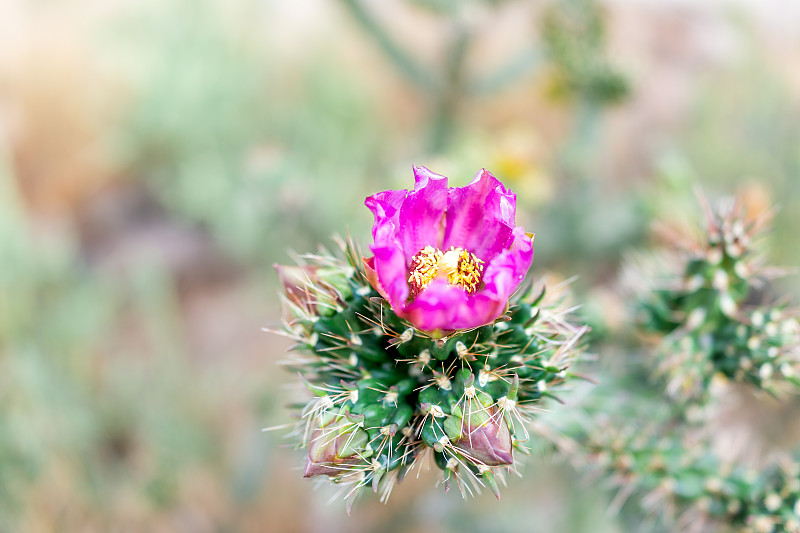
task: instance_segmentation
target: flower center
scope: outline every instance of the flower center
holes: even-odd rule
[[[412,259],[410,273],[408,280],[412,300],[435,279],[440,278],[447,280],[449,284],[458,286],[470,293],[475,292],[481,283],[483,274],[483,261],[479,259],[473,254],[460,247],[452,247],[444,252],[430,245],[420,250]]]

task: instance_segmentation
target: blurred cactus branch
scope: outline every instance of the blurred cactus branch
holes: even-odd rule
[[[441,150],[447,145],[453,130],[456,115],[461,97],[464,92],[465,83],[464,76],[464,66],[470,42],[470,34],[464,25],[457,23],[454,29],[455,36],[450,45],[445,72],[446,77],[438,98],[436,113],[431,136],[431,149],[435,151]]]
[[[578,96],[576,101],[571,132],[562,149],[557,161],[560,172],[564,175],[577,180],[591,178],[593,166],[598,152],[598,139],[602,116],[601,104],[594,99],[584,96]]]
[[[637,326],[654,341],[650,377],[664,388],[664,394],[637,393],[638,402],[628,402],[624,409],[608,409],[610,397],[597,402],[585,444],[611,484],[619,488],[620,500],[635,493],[644,513],[652,518],[660,514],[665,526],[676,526],[679,531],[716,531],[724,523],[741,532],[800,532],[800,469],[791,424],[784,422],[773,432],[759,421],[767,414],[790,413],[800,387],[800,324],[797,310],[775,298],[769,282],[786,272],[764,264],[764,255],[760,247],[772,216],[769,210],[752,217],[741,202],[730,199],[713,204],[698,194],[705,220],[705,231],[688,233],[664,226],[659,233],[668,246],[629,264],[627,277],[636,288]],[[737,447],[730,446],[730,428],[738,426],[748,427],[746,440],[737,436]]]
[[[446,147],[452,134],[459,102],[467,86],[463,78],[464,66],[471,38],[470,33],[464,24],[456,21],[452,40],[449,44],[446,62],[443,69],[444,75],[440,78],[430,72],[396,43],[377,19],[373,17],[359,0],[341,0],[344,6],[406,78],[432,101],[435,108],[430,140],[430,148],[434,151],[439,151]]]
[[[554,95],[568,99],[585,99],[601,104],[612,104],[620,101],[628,95],[629,87],[626,78],[612,65],[607,56],[607,42],[605,18],[602,8],[595,0],[561,0],[550,5],[545,11],[540,28],[543,48],[554,69],[551,90]]]
[[[465,76],[464,69],[473,33],[470,27],[456,11],[450,12],[453,28],[444,63],[433,72],[429,70],[400,46],[377,18],[373,16],[360,0],[341,0],[343,5],[405,77],[429,99],[434,107],[430,146],[433,151],[440,151],[447,146],[454,129],[456,116],[460,102],[464,96],[483,96],[500,90],[539,67],[546,57],[554,66],[553,93],[575,101],[578,107],[574,139],[568,144],[564,157],[564,168],[569,173],[585,174],[578,161],[587,161],[591,155],[588,147],[594,140],[599,109],[604,105],[619,101],[627,95],[627,81],[612,68],[605,57],[605,43],[604,22],[600,8],[591,0],[577,0],[557,2],[547,10],[541,29],[543,44],[527,46],[508,62],[495,71],[470,79]]]
[[[630,93],[627,79],[610,62],[606,54],[607,43],[605,19],[601,6],[593,0],[562,0],[553,3],[546,9],[540,28],[544,53],[552,68],[550,91],[554,97],[575,103],[575,112],[571,138],[567,141],[560,157],[559,165],[563,173],[574,178],[587,177],[591,174],[595,157],[602,108],[620,102]]]
[[[382,25],[364,6],[360,0],[340,0],[350,14],[362,27],[405,76],[408,80],[421,89],[428,91],[436,90],[441,84],[432,73],[428,71],[398,45]]]
[[[471,82],[468,88],[469,94],[478,96],[490,94],[501,90],[526,75],[536,70],[542,65],[544,57],[539,47],[535,45],[531,45],[521,51],[512,59],[506,64],[495,71]]]

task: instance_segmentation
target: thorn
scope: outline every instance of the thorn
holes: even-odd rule
[[[553,394],[549,392],[544,392],[543,391],[542,396],[546,396],[556,401],[560,404],[565,405],[565,402],[558,397]]]
[[[526,321],[523,325],[524,328],[527,328],[534,324],[539,317],[541,311],[539,307],[537,306],[534,313],[532,314],[531,318]]]
[[[570,373],[570,375],[576,378],[586,381],[595,385],[599,385],[599,381],[590,376],[584,375],[582,374]]]

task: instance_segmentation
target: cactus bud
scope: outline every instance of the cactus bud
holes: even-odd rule
[[[464,418],[461,438],[453,443],[459,451],[475,462],[489,467],[508,465],[513,464],[511,435],[507,423],[496,407],[493,406],[485,410],[479,410]]]
[[[308,444],[308,452],[303,477],[307,478],[320,475],[335,476],[340,475],[361,462],[358,457],[354,457],[367,443],[369,439],[366,431],[353,427],[335,427],[316,428]]]

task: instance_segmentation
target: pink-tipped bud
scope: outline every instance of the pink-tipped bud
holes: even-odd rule
[[[500,466],[513,464],[511,435],[508,426],[497,406],[493,406],[464,417],[462,437],[453,443],[460,452],[477,463],[487,466]]]
[[[316,428],[308,445],[308,454],[303,476],[306,478],[321,475],[335,476],[345,473],[353,467],[362,462],[355,454],[367,444],[368,436],[366,432],[360,429],[352,429],[342,432],[339,427]]]
[[[318,267],[314,266],[298,266],[273,264],[277,272],[287,298],[298,306],[311,312],[314,312],[316,299],[312,286],[317,280],[317,273]]]

